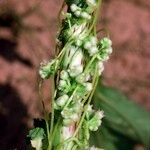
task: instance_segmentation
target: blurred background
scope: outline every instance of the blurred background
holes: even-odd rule
[[[57,15],[62,4],[62,0],[28,0],[24,1],[18,0],[0,0],[0,150],[10,150],[15,149],[22,150],[26,149],[24,140],[27,134],[28,129],[32,127],[32,119],[38,117],[42,116],[42,110],[38,95],[38,77],[37,73],[40,62],[44,60],[48,60],[54,56],[55,38],[57,31],[58,23],[58,19]],[[150,0],[103,0],[102,8],[100,14],[98,28],[108,28],[113,44],[114,51],[109,60],[105,65],[105,70],[103,74],[103,83],[112,87],[114,87],[120,90],[147,110],[150,110],[150,49]],[[48,104],[50,100],[50,85],[48,81],[44,87],[45,103]],[[136,149],[140,148],[142,146],[137,146]]]

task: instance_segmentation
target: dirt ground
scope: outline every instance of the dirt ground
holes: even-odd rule
[[[28,128],[32,127],[32,119],[42,115],[42,110],[38,95],[38,77],[37,73],[40,62],[44,60],[48,60],[54,56],[55,37],[58,25],[58,19],[57,15],[62,4],[62,0],[27,0],[23,1],[19,0],[0,0],[0,128],[0,150],[11,150],[17,148],[17,150],[22,150],[26,149],[24,140],[28,130]],[[150,109],[150,98],[149,94],[150,90],[150,41],[150,0],[104,0],[99,21],[98,28],[108,28],[113,42],[113,47],[114,51],[109,61],[105,65],[105,70],[103,74],[105,84],[121,90],[128,96],[147,109]],[[45,103],[49,105],[50,99],[50,82],[47,82],[44,86]]]

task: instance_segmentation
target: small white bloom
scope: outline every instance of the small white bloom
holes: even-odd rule
[[[78,6],[76,4],[72,4],[70,7],[71,11],[74,12],[78,9]]]
[[[109,54],[111,54],[113,50],[112,47],[110,47],[106,49],[106,52]]]
[[[96,45],[97,43],[97,38],[93,36],[90,38],[90,40],[92,44],[92,45]]]
[[[82,23],[84,24],[76,25],[76,24],[71,28],[71,32],[73,35],[74,36],[79,39],[81,39],[84,35],[87,29],[88,28],[84,28],[86,27],[86,23]]]
[[[92,6],[96,6],[96,1],[94,0],[86,0],[86,1],[88,5],[94,7]]]
[[[66,103],[69,98],[69,96],[65,94],[66,95],[61,96],[56,100],[56,104],[61,107],[63,107]]]
[[[87,108],[87,112],[92,112],[92,105],[88,105]]]
[[[104,117],[104,111],[100,111],[100,110],[96,112],[96,114],[100,120]]]
[[[81,11],[80,10],[76,10],[74,13],[76,17],[80,17],[81,13]]]
[[[81,46],[82,45],[82,41],[79,39],[77,39],[76,44],[77,46]]]
[[[105,46],[110,47],[112,46],[112,42],[109,38],[105,37],[101,40],[101,44]]]
[[[82,73],[76,77],[76,81],[79,83],[83,84],[86,80],[86,77],[84,73]]]
[[[37,150],[41,150],[42,146],[42,139],[40,138],[36,138],[32,140],[31,139],[31,143],[32,147],[36,149]]]
[[[90,41],[88,41],[84,44],[84,48],[88,50],[89,49],[90,49],[92,45]]]
[[[79,117],[78,114],[74,113],[75,114],[72,114],[70,118],[75,122],[78,121]]]
[[[80,66],[82,62],[83,56],[82,50],[80,48],[74,55],[70,64],[69,68],[72,69],[73,67],[73,70],[75,66]]]
[[[72,131],[70,131],[70,127],[62,127],[62,132],[63,140],[65,140],[69,138],[73,135]]]
[[[80,66],[74,66],[70,69],[68,71],[71,77],[75,77],[82,73],[83,71],[83,65],[78,65]]]
[[[94,46],[89,49],[88,50],[88,51],[91,57],[92,56],[97,52],[98,52],[98,48],[95,46]]]
[[[103,61],[107,61],[109,58],[109,56],[107,54],[104,58],[103,56]]]
[[[82,12],[81,15],[81,17],[87,19],[91,19],[91,16],[86,12]]]
[[[67,85],[66,82],[67,81],[61,80],[59,82],[59,87],[65,87]]]
[[[60,78],[64,80],[67,80],[69,76],[67,71],[63,70],[62,70],[60,74]]]
[[[87,91],[91,91],[93,87],[92,83],[88,82],[87,82],[83,84],[85,85],[83,86],[85,86]]]

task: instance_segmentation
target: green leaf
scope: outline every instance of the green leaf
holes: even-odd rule
[[[44,129],[42,128],[36,127],[38,128],[35,128],[29,131],[29,134],[30,135],[26,136],[31,138],[31,143],[32,147],[36,149],[36,150],[40,150],[44,148],[41,147],[43,147],[42,140],[43,140],[45,136]]]
[[[120,134],[103,124],[98,131],[94,132],[91,133],[90,141],[90,145],[95,145],[100,148],[104,148],[106,150],[133,150],[135,143],[127,138]]]
[[[97,88],[94,99],[94,104],[97,109],[101,109],[105,111],[104,112],[105,116],[103,120],[106,125],[117,132],[137,142],[143,143],[145,146],[149,148],[150,144],[150,112],[147,111],[142,108],[129,99],[120,92],[115,89],[103,86]]]

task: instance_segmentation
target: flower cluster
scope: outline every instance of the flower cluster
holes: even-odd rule
[[[93,110],[90,103],[94,88],[97,83],[97,79],[101,74],[104,68],[104,61],[108,60],[109,56],[112,52],[112,42],[108,37],[98,40],[94,32],[89,32],[90,25],[93,24],[93,13],[97,8],[98,0],[90,0],[82,1],[78,0],[74,3],[66,0],[69,8],[65,19],[64,20],[64,24],[60,33],[61,35],[57,37],[59,41],[62,45],[62,50],[59,57],[60,59],[56,58],[45,64],[42,64],[40,68],[39,73],[42,79],[48,79],[52,74],[57,78],[56,87],[56,93],[54,99],[54,113],[56,110],[62,121],[61,125],[62,127],[62,133],[71,131],[69,129],[75,125],[74,132],[68,133],[69,137],[75,137],[79,140],[84,141],[82,144],[84,147],[89,139],[89,131],[96,131],[101,124],[104,115],[103,111],[98,110],[98,111]],[[96,148],[92,147],[91,150]],[[73,145],[76,145],[75,141]],[[79,133],[78,130],[78,125],[79,127]]]

